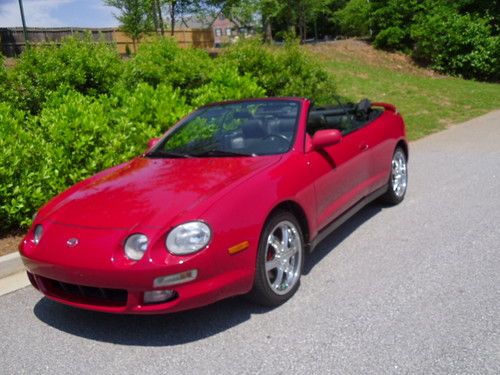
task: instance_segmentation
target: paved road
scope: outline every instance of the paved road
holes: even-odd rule
[[[413,143],[411,149],[411,186],[404,204],[394,208],[372,205],[363,210],[335,234],[328,238],[308,260],[301,288],[290,302],[273,310],[256,308],[237,298],[221,302],[206,308],[174,315],[146,317],[109,315],[77,310],[50,302],[28,287],[0,298],[0,370],[1,374],[28,373],[93,373],[252,374],[256,373],[331,374],[424,374],[437,373],[500,374],[500,111],[491,114]]]

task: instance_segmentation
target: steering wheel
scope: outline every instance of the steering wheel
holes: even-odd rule
[[[287,142],[287,145],[289,141],[287,137],[281,134],[275,133],[271,133],[261,138],[264,140],[268,139],[269,138],[275,138],[283,140]]]

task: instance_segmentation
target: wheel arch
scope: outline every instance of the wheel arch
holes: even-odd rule
[[[407,142],[405,140],[401,139],[401,141],[400,139],[396,145],[395,149],[399,147],[403,148],[402,149],[405,154],[407,162],[409,158],[409,151]]]
[[[295,216],[299,223],[304,237],[304,242],[306,246],[309,244],[310,238],[310,231],[309,222],[306,214],[304,210],[301,205],[296,202],[292,200],[287,200],[280,203],[271,210],[267,217],[266,222],[276,212],[282,210],[290,212]]]

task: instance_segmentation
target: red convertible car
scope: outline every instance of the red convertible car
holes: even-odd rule
[[[204,106],[182,120],[161,138],[150,141],[148,151],[128,162],[103,171],[77,184],[54,198],[37,213],[32,226],[20,245],[20,250],[31,284],[49,298],[76,307],[115,313],[166,313],[202,306],[230,296],[246,294],[259,303],[275,307],[288,299],[298,290],[305,255],[332,231],[370,201],[379,198],[396,205],[403,200],[406,192],[408,150],[403,119],[392,105],[364,100],[359,103],[317,107],[305,98],[272,98],[224,102]]]

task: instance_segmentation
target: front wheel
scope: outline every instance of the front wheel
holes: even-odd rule
[[[253,301],[266,306],[277,306],[290,299],[299,287],[301,274],[304,261],[304,242],[302,232],[299,224],[295,216],[288,212],[284,211],[279,211],[268,220],[261,235],[257,257],[255,278],[253,288],[249,295]]]
[[[406,193],[408,181],[408,177],[407,160],[405,153],[401,147],[397,147],[393,155],[391,163],[391,172],[389,180],[389,184],[387,192],[381,198],[387,203],[395,205],[403,201]]]

